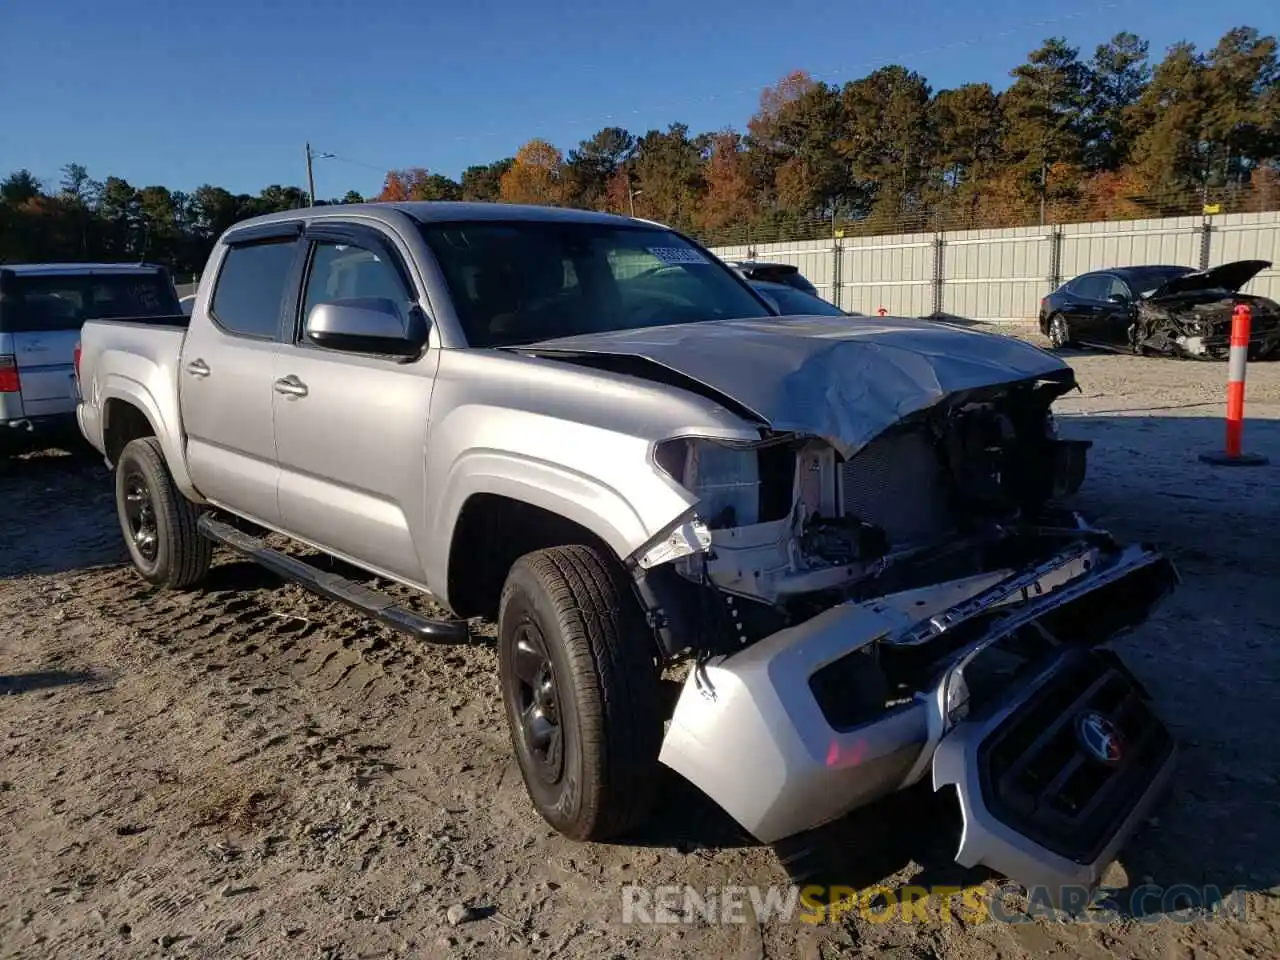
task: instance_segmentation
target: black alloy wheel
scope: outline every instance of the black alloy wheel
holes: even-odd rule
[[[514,639],[513,681],[507,692],[513,699],[513,714],[519,718],[520,732],[531,758],[535,760],[539,779],[549,785],[559,782],[564,768],[564,739],[555,670],[547,649],[546,641],[536,623],[526,619],[517,627]]]
[[[157,556],[159,544],[154,501],[151,491],[145,479],[137,469],[130,469],[124,477],[125,493],[124,509],[129,535],[134,547],[141,556],[148,561],[154,562]]]

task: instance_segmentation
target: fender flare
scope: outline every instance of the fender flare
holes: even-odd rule
[[[140,411],[150,425],[153,433],[160,443],[166,464],[179,490],[189,499],[202,504],[204,499],[195,488],[187,468],[180,432],[177,424],[168,423],[161,413],[160,406],[149,389],[143,383],[118,373],[110,373],[102,384],[98,397],[98,405],[102,412],[101,434],[105,448],[106,438],[110,429],[109,410],[109,401],[116,400],[126,403]]]
[[[595,479],[546,461],[496,450],[472,450],[455,460],[441,490],[433,542],[438,545],[427,562],[427,578],[436,594],[447,600],[448,566],[458,522],[467,500],[480,493],[506,497],[557,514],[588,530],[610,548],[621,561],[659,532],[647,526],[637,509],[618,492]]]

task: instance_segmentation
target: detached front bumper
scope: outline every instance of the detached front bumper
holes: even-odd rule
[[[940,744],[933,758],[933,787],[955,786],[964,822],[956,863],[966,867],[983,865],[1014,879],[1054,905],[1084,902],[1083,892],[1097,887],[1101,874],[1161,798],[1175,765],[1176,749],[1168,730],[1155,714],[1140,683],[1109,653],[1072,650],[1055,659],[1035,680],[1014,690],[1000,703],[958,725]]]
[[[1229,356],[1232,322],[1229,318],[1201,324],[1197,327],[1185,328],[1168,321],[1155,325],[1152,334],[1142,341],[1143,348],[1156,353],[1169,353],[1179,357],[1201,359],[1225,359]],[[1248,358],[1252,360],[1269,359],[1280,355],[1280,316],[1268,313],[1254,316],[1248,343]]]
[[[933,773],[934,787],[956,786],[966,826],[956,860],[966,866],[984,864],[1024,884],[1044,886],[1055,904],[1068,886],[1091,886],[1153,805],[1173,765],[1172,741],[1131,675],[1112,657],[1089,648],[1140,621],[1178,579],[1170,562],[1149,549],[1134,546],[1102,556],[1073,549],[1034,573],[985,575],[859,604],[848,603],[694,670],[684,687],[662,746],[660,760],[700,788],[758,840],[770,844],[826,823]],[[956,725],[949,692],[965,670],[977,670],[984,652],[1037,622],[1064,641],[1047,663],[1038,661]],[[964,632],[968,641],[949,659],[933,687],[898,705],[885,708],[883,677],[874,658],[877,646],[919,637],[924,626],[935,635]],[[1120,740],[1141,746],[1140,760],[1126,761],[1122,778],[1101,761],[1094,768],[1072,735],[1086,712],[1118,727]]]
[[[1173,353],[1188,358],[1218,360],[1227,359],[1230,351],[1230,338],[1229,334],[1207,337],[1176,337]],[[1252,361],[1270,359],[1280,355],[1280,331],[1250,336],[1247,358]]]

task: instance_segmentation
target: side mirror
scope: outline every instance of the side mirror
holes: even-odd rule
[[[425,318],[417,307],[411,308],[407,320],[393,301],[385,298],[348,298],[315,304],[306,318],[305,336],[316,345],[338,350],[398,357],[417,357],[426,341],[427,327]]]
[[[1123,305],[1129,303],[1129,299],[1125,296],[1121,294],[1110,294],[1107,298],[1108,302]]]

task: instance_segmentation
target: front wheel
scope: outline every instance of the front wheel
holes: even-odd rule
[[[118,518],[134,567],[145,580],[158,586],[180,589],[196,585],[207,573],[212,559],[213,543],[200,535],[197,528],[199,509],[183,496],[174,483],[156,437],[134,439],[124,447],[115,466],[115,489]]]
[[[1066,317],[1059,313],[1055,313],[1050,317],[1048,327],[1048,335],[1051,345],[1055,349],[1063,349],[1073,345],[1074,341],[1072,332]]]
[[[655,793],[662,726],[657,664],[638,603],[626,587],[621,570],[601,553],[584,545],[540,550],[520,558],[510,569],[500,600],[498,650],[500,679],[511,739],[528,793],[540,815],[557,831],[576,840],[601,840],[620,835],[640,824],[648,814]]]

